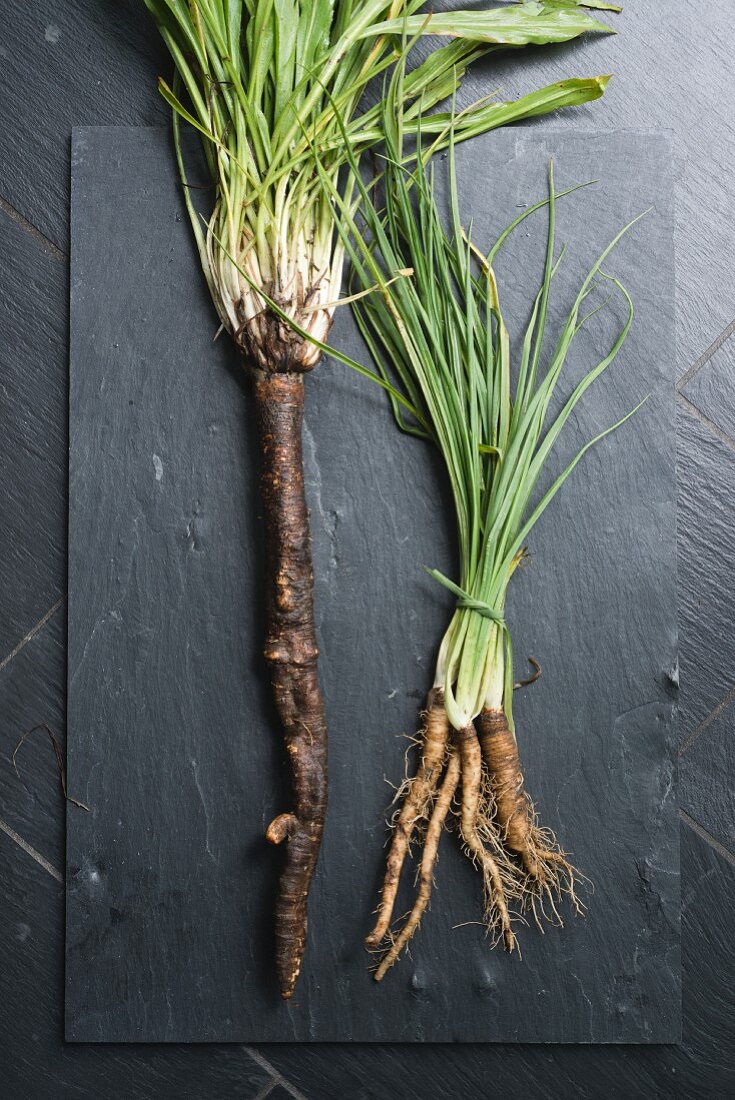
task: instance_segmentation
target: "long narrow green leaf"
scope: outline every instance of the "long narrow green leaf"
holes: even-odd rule
[[[388,20],[366,28],[362,35],[369,38],[376,34],[416,34],[465,39],[495,45],[515,47],[567,42],[588,31],[614,33],[614,29],[600,22],[575,5],[564,7],[546,3],[525,3],[518,7],[504,7],[487,11],[457,11],[437,13],[428,17],[420,16]]]

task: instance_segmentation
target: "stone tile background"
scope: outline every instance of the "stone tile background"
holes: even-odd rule
[[[540,1097],[727,1097],[735,1092],[732,1038],[735,1028],[735,962],[730,915],[735,893],[735,809],[730,767],[735,727],[735,601],[732,507],[735,500],[735,393],[728,371],[735,358],[735,220],[731,215],[735,186],[735,77],[730,52],[731,0],[695,5],[683,0],[630,0],[618,22],[620,35],[537,52],[521,64],[512,55],[476,71],[463,96],[502,83],[509,96],[562,76],[614,71],[616,75],[603,101],[556,118],[560,126],[672,128],[677,160],[677,306],[679,430],[680,790],[683,877],[684,1039],[679,1047],[358,1046],[65,1046],[62,1041],[63,939],[63,807],[52,755],[41,734],[25,743],[19,779],[9,760],[20,733],[43,721],[63,736],[65,656],[65,562],[69,140],[72,124],[157,124],[167,115],[155,89],[155,75],[169,66],[138,0],[6,0],[0,51],[4,114],[0,137],[0,387],[0,461],[4,489],[0,549],[0,870],[4,902],[0,910],[0,1018],[4,1040],[3,1092],[12,1100],[65,1097],[304,1098],[311,1100],[402,1100],[460,1094],[470,1099],[521,1091]]]

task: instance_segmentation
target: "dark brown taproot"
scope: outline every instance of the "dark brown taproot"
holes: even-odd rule
[[[280,880],[275,912],[276,966],[282,997],[291,998],[299,975],[306,941],[308,896],[322,838],[327,802],[327,730],[325,712],[318,680],[311,547],[303,474],[302,435],[304,400],[304,373],[263,371],[252,370],[261,461],[260,486],[265,529],[267,632],[264,654],[270,668],[273,691],[290,765],[294,811],[276,816],[265,835],[272,844],[286,843],[285,862]]]

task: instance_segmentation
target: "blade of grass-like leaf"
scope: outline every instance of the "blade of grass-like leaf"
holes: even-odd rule
[[[513,232],[523,221],[534,213],[548,205],[549,197],[528,207],[504,229],[487,255],[487,261],[491,266],[507,240]],[[575,185],[563,191],[554,193],[556,200],[599,182],[594,180]]]
[[[511,506],[501,509],[492,531],[499,537],[501,523],[507,534],[501,541],[506,543],[520,523],[535,485],[558,437],[572,412],[588,388],[615,359],[627,336],[633,317],[633,306],[629,294],[618,280],[611,279],[624,296],[628,306],[628,317],[610,351],[578,384],[531,457],[531,451],[526,451],[526,459],[520,467],[521,475],[512,492],[507,494]],[[535,418],[540,430],[553,389],[552,385],[545,400],[541,402],[539,412]],[[519,549],[514,540],[509,544]]]
[[[614,424],[605,429],[585,444],[557,478],[541,499],[521,528],[510,550],[505,559],[501,569],[507,569],[518,551],[523,546],[530,531],[551,502],[574,469],[588,451],[608,435],[617,430],[638,412],[649,399],[648,395]]]
[[[546,7],[563,7],[567,8],[573,6],[597,10],[603,10],[618,13],[623,11],[622,6],[613,3],[609,3],[608,0],[543,0]]]
[[[534,3],[525,3],[516,8],[504,7],[487,11],[456,11],[437,13],[428,17],[418,16],[389,20],[365,28],[361,35],[369,37],[375,34],[419,34],[464,39],[510,47],[567,42],[588,31],[614,33],[614,29],[600,22],[578,7],[560,7]]]
[[[224,148],[218,138],[204,125],[187,110],[169,87],[164,79],[159,76],[158,81],[159,91],[163,98],[177,114],[214,144],[220,148]]]
[[[541,293],[537,321],[533,339],[533,346],[531,354],[528,374],[527,391],[532,392],[535,385],[545,332],[550,288],[554,263],[556,211],[555,204],[556,199],[555,192],[553,165],[553,160],[550,160],[548,170],[548,185],[549,191],[547,244]]]
[[[217,298],[214,292],[214,281],[207,251],[205,238],[202,231],[200,217],[195,210],[192,199],[182,152],[180,128],[180,116],[175,110],[172,115],[173,138],[176,160],[182,185],[184,200],[194,235],[195,241],[206,282],[216,308],[218,308]],[[181,78],[178,73],[174,76],[174,89]],[[224,324],[227,320],[217,310],[221,320]]]
[[[529,118],[543,116],[557,110],[580,105],[597,99],[602,96],[609,81],[609,75],[590,78],[574,78],[552,84],[513,101],[483,104],[465,109],[458,118],[456,126],[456,142],[463,141],[496,128]],[[438,139],[430,148],[430,152],[435,153],[446,148],[448,129],[451,123],[450,114],[434,113],[422,120],[423,133],[439,135]],[[405,120],[405,134],[412,134],[415,130],[412,120]]]

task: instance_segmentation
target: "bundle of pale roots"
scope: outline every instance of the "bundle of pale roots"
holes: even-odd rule
[[[391,838],[375,927],[365,941],[369,949],[384,952],[374,974],[379,982],[396,961],[416,931],[429,904],[441,835],[455,821],[464,850],[482,875],[484,891],[484,922],[493,945],[501,941],[509,953],[518,946],[513,924],[529,913],[541,929],[543,919],[562,924],[557,903],[567,894],[576,913],[583,912],[575,891],[577,874],[550,830],[540,827],[535,810],[526,790],[516,740],[502,709],[486,709],[465,729],[451,730],[440,687],[430,691],[418,738],[419,765],[415,775],[406,778],[396,794]],[[397,930],[391,927],[402,870],[415,840],[421,845],[414,905]]]

